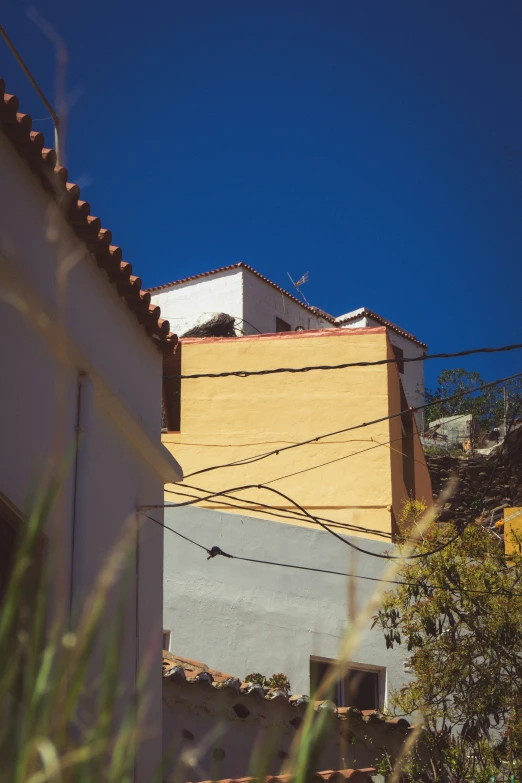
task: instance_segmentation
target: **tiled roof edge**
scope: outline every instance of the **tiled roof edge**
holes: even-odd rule
[[[44,133],[32,131],[32,120],[30,116],[18,112],[19,102],[16,96],[6,93],[4,80],[0,78],[0,124],[6,136],[32,171],[39,179],[43,187],[55,200],[70,227],[92,255],[111,283],[116,286],[117,291],[157,347],[167,354],[171,353],[178,337],[170,331],[169,322],[161,318],[160,307],[151,304],[151,294],[141,288],[142,280],[133,273],[131,264],[123,261],[121,247],[112,245],[112,232],[102,227],[100,219],[90,214],[90,204],[80,199],[80,189],[78,185],[68,182],[68,172],[66,168],[56,165],[56,152],[44,147]]]
[[[262,700],[266,702],[271,701],[281,704],[285,704],[295,709],[298,713],[303,712],[310,701],[309,695],[290,695],[286,690],[278,688],[272,689],[247,682],[241,682],[240,679],[211,669],[197,662],[179,658],[163,651],[163,678],[178,686],[203,686],[213,691],[227,691],[249,697],[258,703]],[[355,707],[338,707],[331,701],[326,700],[314,702],[314,709],[317,713],[325,709],[340,720],[358,720],[365,723],[379,723],[403,730],[410,728],[410,723],[403,718],[388,718],[377,710],[360,710]],[[182,663],[188,664],[189,673]]]
[[[427,350],[428,346],[416,338],[413,334],[406,331],[381,316],[366,308],[361,308],[360,310],[352,315],[335,319],[336,325],[341,325],[360,318],[366,316],[370,317],[404,337],[410,340],[426,350]]]
[[[311,775],[311,779],[312,783],[333,783],[342,779],[347,780],[354,779],[354,783],[356,780],[361,781],[369,778],[377,773],[376,768],[361,768],[357,769],[327,770],[315,773]],[[231,778],[214,781],[204,781],[204,783],[259,783],[259,779],[252,777],[246,777],[242,778]],[[280,775],[266,776],[263,783],[291,783],[293,777],[290,773]]]
[[[177,280],[147,289],[147,291],[153,294],[172,287],[234,269],[245,269],[287,296],[302,307],[317,317],[322,319],[331,323],[335,323],[335,319],[322,311],[318,312],[319,309],[306,304],[290,293],[266,277],[250,266],[241,261],[237,263],[225,266]]]

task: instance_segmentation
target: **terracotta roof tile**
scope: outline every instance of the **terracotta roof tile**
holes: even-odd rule
[[[243,262],[238,263],[225,266],[212,270],[153,287],[146,289],[153,294],[172,287],[234,269],[245,269],[287,296],[302,307],[316,316],[335,324],[334,318],[318,308],[306,304],[258,272],[253,268]]]
[[[412,334],[406,331],[379,315],[375,313],[367,308],[363,307],[346,316],[341,316],[335,319],[335,324],[340,325],[345,324],[363,317],[369,317],[400,335],[410,340],[426,350],[429,347],[424,343],[420,341]]]
[[[110,231],[102,227],[100,219],[90,214],[90,205],[79,198],[80,190],[78,185],[69,182],[67,169],[56,166],[56,152],[44,147],[44,137],[42,133],[32,131],[32,120],[30,115],[18,113],[18,98],[5,92],[5,82],[0,78],[0,126],[19,154],[39,179],[44,189],[55,199],[71,228],[91,253],[99,266],[116,287],[119,294],[153,341],[165,353],[171,353],[178,337],[170,332],[169,322],[161,319],[159,307],[151,305],[151,294],[141,289],[141,279],[132,273],[132,265],[123,261],[121,248],[112,244],[112,235]]]
[[[362,769],[327,770],[320,772],[314,773],[311,779],[312,783],[340,783],[349,780],[353,783],[369,783],[371,776],[376,774],[376,768],[365,768]],[[236,778],[222,779],[218,781],[206,781],[203,783],[259,783],[258,779],[251,777],[245,777],[243,778]],[[268,776],[264,778],[264,783],[289,783],[293,780],[291,774]]]
[[[253,699],[266,701],[274,701],[287,704],[296,710],[297,716],[302,713],[310,701],[309,696],[303,694],[289,695],[284,689],[273,689],[250,683],[240,681],[237,677],[209,668],[206,664],[177,656],[163,650],[162,666],[164,678],[176,684],[189,685],[203,684],[214,690],[231,690]],[[375,710],[360,710],[355,707],[337,707],[332,701],[324,700],[314,702],[314,708],[316,712],[326,710],[341,721],[356,721],[367,723],[382,723],[401,730],[409,729],[410,725],[408,721],[403,718],[397,719],[388,719],[381,713]]]

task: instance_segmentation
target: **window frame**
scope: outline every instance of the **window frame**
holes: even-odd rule
[[[347,675],[341,680],[337,682],[336,700],[337,706],[342,707],[355,706],[347,703],[346,690],[347,683],[346,683],[348,672],[361,672],[365,674],[372,674],[376,675],[376,689],[375,700],[376,706],[372,707],[365,707],[360,709],[373,709],[378,710],[384,707],[386,695],[386,666],[381,666],[370,664],[362,664],[354,661],[349,663]],[[336,659],[331,659],[319,656],[312,655],[310,658],[310,689],[312,692],[312,686],[311,667],[313,663],[326,665],[328,667],[336,663]],[[309,694],[313,697],[313,693]]]

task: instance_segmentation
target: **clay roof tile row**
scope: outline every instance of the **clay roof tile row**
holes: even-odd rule
[[[309,695],[290,695],[283,689],[273,689],[242,681],[237,677],[210,668],[203,663],[180,657],[163,650],[162,664],[163,677],[174,684],[181,685],[203,686],[216,691],[225,690],[242,695],[247,696],[253,700],[274,701],[287,704],[296,709],[298,716],[310,702]],[[387,725],[391,728],[407,729],[411,726],[405,718],[389,719],[376,710],[360,710],[355,707],[338,707],[331,701],[315,701],[314,708],[316,712],[327,710],[340,720],[354,720],[366,723],[382,723]]]
[[[353,783],[370,783],[371,776],[376,774],[376,768],[365,768],[363,769],[329,770],[315,773],[309,778],[309,783],[344,783],[344,781],[349,780]],[[259,783],[258,779],[251,777],[245,777],[243,778],[234,778],[224,779],[217,781],[206,781],[203,783]],[[270,776],[264,777],[264,783],[291,783],[293,777],[289,774],[284,775]]]
[[[349,323],[362,317],[369,317],[400,335],[410,340],[426,350],[427,350],[428,346],[417,338],[412,334],[404,330],[400,327],[377,314],[367,308],[363,307],[349,315],[335,319],[335,323],[339,326]]]
[[[5,92],[5,82],[0,78],[0,126],[19,154],[39,180],[46,191],[53,197],[76,236],[83,242],[118,293],[154,342],[165,353],[171,353],[178,337],[170,332],[169,322],[160,318],[160,308],[151,303],[151,293],[143,290],[141,279],[134,274],[131,264],[124,261],[121,248],[113,244],[111,231],[102,227],[100,219],[90,214],[90,204],[80,199],[80,189],[77,184],[68,182],[68,170],[56,164],[55,150],[44,147],[44,134],[32,130],[32,117],[18,112],[19,104],[17,97]]]
[[[314,315],[335,324],[335,319],[331,316],[318,308],[306,304],[248,265],[243,262],[239,262],[212,270],[204,272],[147,289],[151,293],[155,294],[175,286],[235,269],[245,269],[273,287]]]

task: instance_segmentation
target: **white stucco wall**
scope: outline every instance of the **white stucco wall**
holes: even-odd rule
[[[281,671],[289,677],[293,693],[310,693],[309,671],[311,655],[335,660],[347,625],[347,579],[342,576],[256,564],[218,557],[208,560],[205,552],[165,530],[164,571],[164,628],[171,630],[171,653],[207,663],[211,667],[242,678],[251,672],[260,672],[268,676]],[[165,509],[165,524],[208,548],[216,546],[233,555],[377,577],[388,562],[354,552],[323,530],[192,507],[178,508]],[[359,643],[352,662],[386,668],[386,693],[405,682],[404,663],[407,653],[396,650],[388,651],[381,632],[368,630]],[[355,579],[356,604],[360,607],[366,604],[375,587],[375,582]],[[393,546],[389,543],[357,538],[353,539],[358,546],[381,553]]]
[[[128,519],[134,525],[134,538],[129,553],[131,573],[136,575],[127,588],[125,607],[125,636],[120,659],[121,686],[129,696],[138,670],[149,664],[151,651],[161,647],[162,613],[162,575],[163,537],[161,528],[149,521],[138,526],[137,507],[142,504],[161,504],[166,475],[175,476],[175,462],[160,444],[161,355],[103,273],[59,215],[54,217],[49,196],[0,132],[0,279],[3,296],[0,300],[1,361],[0,388],[0,491],[23,512],[31,495],[49,471],[58,432],[62,443],[60,464],[65,473],[57,506],[48,526],[49,550],[58,591],[66,606],[80,606]],[[149,781],[161,757],[161,678],[157,667],[151,666],[146,691],[151,708],[147,722],[148,733],[139,753],[136,781]],[[56,283],[59,260],[75,263],[60,294]],[[104,615],[104,631],[113,629],[110,600]],[[76,462],[74,456],[78,415],[81,433]],[[58,519],[60,535],[55,534]]]
[[[276,331],[276,316],[290,324],[292,331],[299,326],[307,330],[332,327],[331,323],[319,317],[284,293],[258,277],[247,269],[240,267],[184,283],[177,284],[166,290],[152,295],[152,302],[161,307],[162,316],[170,320],[172,329],[181,336],[191,328],[208,320],[214,315],[223,312],[237,319],[236,324],[239,333],[272,333]]]
[[[423,361],[404,363],[404,373],[400,375],[404,390],[409,405],[414,407],[424,404],[425,400],[424,369]],[[425,350],[416,343],[388,328],[388,335],[391,343],[402,350],[405,358],[416,358],[424,355]],[[343,328],[355,328],[381,326],[382,324],[367,316],[363,315],[346,324],[340,323],[339,326]],[[416,420],[419,431],[423,431],[424,412],[419,412],[416,416]]]
[[[262,333],[272,333],[276,331],[276,317],[280,318],[290,325],[292,332],[298,327],[308,330],[332,327],[331,322],[317,316],[309,310],[251,272],[247,269],[242,269],[243,280],[244,312],[243,318]],[[250,329],[250,333],[254,333],[255,329]]]
[[[176,285],[171,288],[152,295],[151,302],[160,306],[163,317],[170,321],[172,331],[181,336],[190,329],[210,319],[216,314],[225,313],[235,318],[243,319],[243,296],[242,269],[233,269],[221,273]],[[243,326],[240,320],[237,326]]]

